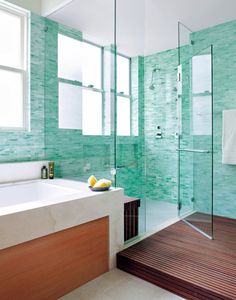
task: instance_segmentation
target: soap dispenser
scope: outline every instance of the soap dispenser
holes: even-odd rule
[[[48,170],[46,166],[43,166],[41,169],[41,179],[48,179]]]
[[[162,131],[160,126],[157,126],[156,139],[161,139],[162,137]]]
[[[49,179],[53,179],[54,177],[54,166],[55,166],[54,162],[51,161],[51,163],[50,161],[48,165],[49,169]]]

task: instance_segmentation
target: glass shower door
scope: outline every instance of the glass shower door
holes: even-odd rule
[[[178,87],[179,135],[178,153],[179,161],[179,214],[182,219],[190,225],[208,237],[213,239],[213,140],[212,111],[213,106],[212,89],[212,45],[202,50],[197,49],[197,45],[192,40],[195,34],[190,32],[186,35],[187,28],[180,23],[179,28],[180,37],[179,52]],[[184,35],[189,37],[188,43],[181,43],[181,34],[184,30]]]

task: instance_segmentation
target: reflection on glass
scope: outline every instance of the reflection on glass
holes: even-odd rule
[[[131,131],[130,124],[130,99],[125,97],[122,97],[118,96],[117,99],[117,135],[122,136],[130,136]]]
[[[82,90],[80,87],[68,84],[63,83],[59,83],[59,128],[64,129],[82,129]]]
[[[102,135],[102,94],[100,93],[84,89],[82,93],[82,122],[83,134],[86,135]]]
[[[207,54],[203,55],[198,55],[193,57],[192,60],[192,92],[194,93],[198,93],[211,92],[211,56],[210,54]]]
[[[21,31],[23,21],[20,16],[13,15],[0,9],[0,42],[1,40],[0,47],[0,65],[12,67],[19,68],[23,67],[23,63],[21,59],[24,50],[22,46],[23,40],[21,40],[22,30]]]
[[[0,70],[0,127],[23,127],[24,123],[23,108],[24,110],[23,99],[22,82],[23,80],[22,75],[19,73],[4,70]]]
[[[192,98],[192,134],[195,135],[211,135],[212,133],[212,100],[211,96],[197,96]]]
[[[182,129],[181,136],[179,136],[179,149],[182,149],[179,153],[179,199],[180,215],[187,223],[211,238],[213,235],[213,226],[212,215],[213,199],[212,182],[213,151],[212,128],[212,50],[211,46],[196,53],[194,43],[185,46],[179,45],[179,62],[182,66],[181,80],[182,88],[182,93],[178,95],[183,104],[182,111],[181,125]],[[182,41],[181,35],[183,30],[185,36],[186,30],[186,26],[179,26],[179,41]],[[194,37],[193,33],[189,32],[190,37]],[[193,57],[192,53],[196,54]]]

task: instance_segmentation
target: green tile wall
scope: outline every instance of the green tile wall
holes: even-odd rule
[[[236,218],[236,187],[235,183],[236,179],[236,166],[232,165],[224,165],[221,163],[222,157],[222,110],[236,109],[236,84],[235,86],[236,78],[236,38],[236,21],[232,21],[227,23],[209,28],[195,33],[191,36],[195,43],[193,49],[195,53],[207,47],[211,44],[213,45],[213,90],[214,108],[213,112],[214,146],[214,200],[214,214],[235,218]],[[199,196],[200,201],[198,203],[200,209],[207,210],[207,203],[203,197]],[[202,167],[202,170],[198,170],[199,175],[205,171]],[[205,169],[208,168],[206,164]]]
[[[176,96],[171,91],[175,84],[174,74],[168,89],[167,76],[175,66],[177,59],[175,50],[161,52],[145,58],[145,162],[147,188],[146,193],[146,198],[168,201],[176,201],[177,197],[176,185],[177,181],[177,158],[174,149],[177,145],[176,141],[171,139],[171,131],[175,132],[175,105],[171,110],[166,102],[171,101]],[[236,218],[236,187],[235,183],[236,177],[236,166],[222,165],[222,110],[236,109],[236,88],[235,84],[236,78],[236,44],[235,40],[236,26],[236,21],[227,23],[194,33],[192,37],[194,44],[192,48],[193,54],[198,52],[212,44],[213,48],[213,78],[214,86],[213,90],[214,100],[213,122],[214,136],[214,162],[213,166],[214,172],[214,214]],[[185,210],[192,207],[201,212],[211,212],[211,157],[206,155],[181,154],[180,158],[181,162],[180,176],[181,190],[181,196]],[[211,143],[211,137],[204,136],[196,137],[191,136],[191,102],[189,98],[189,92],[188,88],[183,92],[182,99],[183,132],[179,146],[189,148],[210,149]],[[147,90],[151,80],[151,70],[153,66],[161,69],[157,78],[158,88],[154,91]],[[164,139],[156,142],[153,137],[155,133],[155,126],[157,122],[164,128]],[[187,81],[191,79],[188,58],[183,65],[185,78],[183,78],[186,87],[192,88]],[[195,196],[195,204],[191,203],[191,197]],[[165,61],[167,66],[165,71]],[[163,77],[167,78],[161,81]]]
[[[31,31],[31,41],[30,72],[31,84],[29,97],[31,130],[27,131],[0,131],[0,162],[12,162],[23,161],[40,160],[44,159],[45,142],[44,127],[44,58],[45,54],[44,39],[45,35],[44,28],[44,18],[38,16],[32,13],[29,26]]]
[[[144,150],[145,160],[144,164],[145,172],[145,198],[154,200],[172,202],[176,203],[178,194],[177,185],[178,174],[177,170],[178,166],[177,154],[176,150],[178,142],[175,136],[177,129],[176,93],[176,80],[178,56],[176,49],[154,54],[144,58],[144,90],[145,94],[144,117],[144,136],[145,146]],[[159,69],[154,75],[154,82],[157,87],[153,90],[149,89],[151,82],[153,68]],[[163,139],[156,139],[157,126],[161,126],[163,133]]]
[[[0,132],[1,149],[0,154],[0,162],[51,159],[56,162],[56,175],[60,177],[75,177],[85,180],[92,172],[98,177],[106,177],[111,178],[110,170],[114,165],[114,153],[115,149],[114,136],[93,137],[83,136],[79,130],[58,130],[58,91],[57,68],[57,35],[59,31],[67,34],[73,37],[82,38],[82,33],[32,14],[31,19],[31,85],[30,89],[31,123],[31,130],[27,132]],[[126,167],[119,170],[117,176],[117,184],[125,188],[126,193],[131,196],[138,196],[143,198],[176,203],[178,194],[178,158],[176,150],[178,146],[178,141],[175,136],[177,129],[176,94],[176,85],[177,49],[163,52],[144,57],[132,58],[132,100],[134,111],[139,120],[138,126],[139,136],[130,138],[117,137],[117,164]],[[222,165],[221,161],[222,117],[222,110],[236,108],[236,54],[236,21],[225,24],[194,33],[192,37],[195,43],[193,48],[196,52],[212,43],[214,47],[214,195],[214,209],[216,214],[236,218],[236,212],[236,166]],[[198,188],[203,186],[202,176],[208,168],[207,161],[203,161],[201,168],[194,166],[196,171],[193,172],[194,157],[182,158],[181,180],[183,197],[186,201],[186,206],[191,205],[190,200],[193,194],[194,181],[199,180]],[[182,95],[184,120],[182,146],[190,147],[195,146],[189,132],[190,117],[191,118],[187,89]],[[195,188],[198,200],[196,208],[202,211],[207,211],[208,207],[205,194]],[[150,91],[151,75],[153,67],[161,69],[155,75],[156,87],[155,91]],[[163,139],[159,140],[155,138],[157,124],[163,129]],[[133,123],[134,128],[138,123]]]
[[[125,189],[125,193],[129,196],[138,197],[144,198],[144,170],[143,166],[144,156],[143,158],[144,148],[144,61],[143,57],[137,57],[132,59],[132,83],[131,87],[132,93],[132,105],[133,109],[132,112],[133,118],[136,122],[133,122],[133,127],[139,127],[134,130],[140,134],[138,136],[128,137],[117,137],[117,164],[125,167],[117,170],[117,186],[121,186]]]
[[[68,28],[50,20],[46,20],[46,22],[48,29],[46,36],[46,55],[45,90],[45,112],[46,116],[45,129],[46,153],[46,158],[55,161],[56,177],[62,177],[79,178],[82,180],[86,180],[92,174],[98,177],[106,177],[111,178],[110,170],[114,164],[114,138],[107,136],[102,137],[90,136],[83,136],[81,130],[76,130],[58,129],[58,90],[57,67],[57,38],[58,32],[80,39],[82,38],[82,34],[79,32]]]

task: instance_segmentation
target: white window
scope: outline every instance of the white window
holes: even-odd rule
[[[102,47],[86,42],[82,41],[60,34],[58,36],[58,66],[59,88],[59,128],[66,129],[73,129],[82,130],[83,135],[103,135],[103,98],[102,75],[103,71],[102,60],[103,51]]]
[[[122,94],[122,93],[126,95],[130,95],[130,59],[121,55],[117,55],[117,92]]]
[[[82,82],[82,63],[83,59],[82,44],[84,44],[80,41],[66,36],[59,33],[58,38],[58,76],[59,78],[63,78],[69,80]]]
[[[130,120],[130,98],[129,98],[118,96],[117,99],[117,135],[122,136],[129,136],[131,135]]]
[[[130,80],[131,74],[130,69],[131,71],[131,65],[130,58],[121,55],[117,55],[117,135],[122,136],[130,136],[131,134],[131,90],[130,86],[131,84]]]
[[[83,91],[82,112],[82,122],[83,134],[86,135],[102,135],[102,97],[101,93],[96,92],[89,90],[84,89]]]
[[[64,129],[82,129],[82,91],[81,87],[65,83],[60,82],[59,85],[59,128]]]
[[[27,12],[23,10],[15,8],[15,6],[0,4],[0,129],[4,130],[27,129],[28,122],[27,95],[28,86],[27,81],[28,74],[27,73]]]

